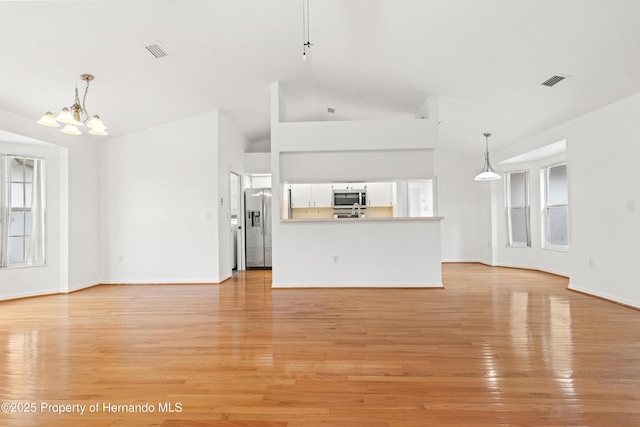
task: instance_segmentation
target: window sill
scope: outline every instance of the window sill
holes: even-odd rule
[[[551,251],[568,253],[569,251],[569,247],[555,246],[543,246],[542,249]]]
[[[23,269],[32,268],[45,267],[47,266],[46,262],[45,264],[30,264],[32,265],[24,264],[16,264],[4,267],[0,267],[0,271],[6,270]]]

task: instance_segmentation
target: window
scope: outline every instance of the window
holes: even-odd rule
[[[0,159],[2,165],[0,211],[0,267],[39,265],[44,264],[44,185],[44,161],[40,159],[3,155]]]
[[[569,243],[568,222],[568,193],[566,164],[551,166],[543,170],[544,194],[544,223],[543,230],[545,230],[545,248],[549,249],[568,250]]]
[[[528,171],[519,171],[517,172],[507,172],[505,181],[506,189],[506,200],[508,235],[508,245],[514,247],[531,247],[530,230],[530,216],[529,193],[529,175]]]

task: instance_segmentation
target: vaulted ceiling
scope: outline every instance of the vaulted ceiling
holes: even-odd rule
[[[269,83],[282,80],[292,116],[297,120],[343,120],[412,117],[428,96],[438,97],[441,143],[451,149],[476,155],[484,149],[484,131],[493,133],[492,148],[511,143],[640,91],[640,2],[633,0],[310,0],[310,59],[302,61],[302,0],[99,0],[95,1],[0,1],[0,108],[37,120],[47,110],[55,111],[72,103],[74,86],[83,89],[80,73],[95,74],[86,103],[90,114],[100,114],[109,128],[111,138],[215,109],[223,109],[249,139],[255,142],[269,138]],[[157,60],[144,47],[159,41],[171,54]],[[572,76],[553,87],[540,86],[541,82],[555,73]]]

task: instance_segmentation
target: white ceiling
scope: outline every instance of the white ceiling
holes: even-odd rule
[[[333,120],[411,117],[429,95],[439,98],[441,144],[474,155],[484,151],[484,132],[492,132],[491,149],[511,143],[640,91],[640,0],[310,0],[310,60],[302,61],[302,0],[105,0],[93,1],[0,2],[0,108],[37,120],[45,110],[56,111],[72,102],[75,83],[82,90],[81,73],[95,74],[87,101],[88,112],[100,115],[108,126],[111,138],[214,109],[224,110],[253,142],[269,138],[269,82],[284,81],[291,114],[298,120]],[[155,59],[143,46],[159,40],[173,55]],[[554,72],[573,76],[550,89],[539,84]],[[334,107],[337,113],[328,115],[327,107]]]

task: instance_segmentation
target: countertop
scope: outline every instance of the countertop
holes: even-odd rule
[[[409,222],[440,221],[444,219],[444,217],[367,217],[363,218],[313,218],[291,219],[281,219],[280,222],[285,223],[293,223],[316,222]]]

